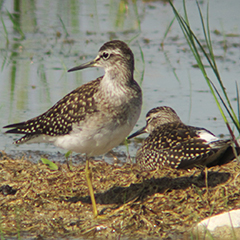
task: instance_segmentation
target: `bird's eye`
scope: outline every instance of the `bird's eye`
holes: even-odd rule
[[[104,52],[103,52],[102,56],[104,60],[108,59],[110,55],[108,53]]]

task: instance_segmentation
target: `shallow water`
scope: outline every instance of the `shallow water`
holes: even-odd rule
[[[228,135],[227,129],[204,79],[199,69],[193,67],[195,62],[176,20],[164,41],[164,49],[160,45],[164,38],[164,34],[174,16],[171,7],[163,1],[144,2],[140,1],[126,3],[125,1],[44,1],[23,1],[16,4],[12,1],[4,1],[1,7],[1,13],[6,29],[0,23],[0,64],[1,68],[0,77],[1,84],[0,93],[0,126],[26,120],[43,113],[66,94],[77,87],[103,74],[103,70],[94,68],[67,74],[68,69],[94,58],[103,43],[112,39],[120,39],[126,41],[134,52],[135,58],[135,78],[142,86],[144,97],[142,113],[135,129],[145,125],[145,115],[151,108],[162,105],[167,105],[173,107],[184,122],[191,125],[205,127],[217,135],[223,134]],[[240,4],[239,0],[226,1],[222,0],[210,0],[210,25],[214,50],[218,58],[218,67],[230,98],[236,111],[236,95],[235,82],[239,83],[240,31],[239,27],[240,17],[239,12]],[[33,160],[38,160],[40,155],[49,154],[50,159],[64,161],[63,151],[51,145],[37,144],[15,146],[11,143],[19,136],[3,134],[5,129],[1,129],[0,138],[0,149],[13,154],[24,154],[33,156]],[[202,39],[201,25],[195,1],[187,0],[187,5],[190,21],[198,37]],[[120,160],[125,161],[127,150],[125,146],[120,146],[114,149]],[[129,147],[130,156],[134,157],[137,145],[132,142]],[[207,1],[201,1],[200,5],[206,17]],[[16,24],[11,21],[7,10],[16,17]],[[175,1],[176,7],[183,12],[181,1]],[[107,161],[112,162],[112,155],[104,157]],[[174,77],[173,68],[177,75],[179,80]],[[210,72],[211,79],[215,81],[214,75]],[[212,32],[216,30],[222,34],[216,34]],[[22,38],[19,29],[25,34]],[[144,60],[140,57],[143,51]],[[225,34],[232,34],[231,38]],[[223,48],[225,43],[228,49]]]

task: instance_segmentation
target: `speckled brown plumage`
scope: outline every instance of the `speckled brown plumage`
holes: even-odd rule
[[[210,166],[228,162],[234,158],[231,145],[232,141],[230,140],[222,140],[218,138],[206,129],[184,125],[173,109],[164,106],[162,107],[155,108],[149,111],[146,116],[147,125],[129,137],[131,138],[145,132],[150,134],[144,141],[136,155],[136,162],[142,167],[148,169],[156,169],[161,168],[164,166],[169,166],[173,168],[191,168],[195,166]],[[237,147],[237,153],[239,150]]]
[[[102,76],[94,81],[86,84],[74,90],[68,94],[60,100],[52,107],[44,113],[40,115],[25,122],[23,122],[6,126],[6,128],[15,128],[10,130],[5,133],[17,133],[15,134],[25,133],[26,135],[15,142],[16,144],[23,143],[30,139],[31,137],[36,135],[43,134],[47,135],[54,136],[62,135],[70,133],[72,129],[72,124],[78,122],[83,121],[88,115],[92,114],[97,111],[97,108],[93,96],[98,89]]]

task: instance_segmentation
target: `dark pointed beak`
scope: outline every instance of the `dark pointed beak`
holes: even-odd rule
[[[129,139],[130,139],[144,133],[146,133],[146,127],[144,127],[142,128],[131,135],[126,138]]]
[[[68,72],[76,71],[79,70],[91,67],[95,67],[97,62],[97,60],[98,58],[95,59],[89,62],[85,63],[73,68],[69,69]]]

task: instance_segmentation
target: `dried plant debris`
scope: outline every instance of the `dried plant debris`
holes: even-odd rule
[[[85,164],[74,165],[70,168],[65,164],[57,164],[59,170],[50,170],[48,166],[40,162],[35,164],[25,159],[12,159],[3,153],[0,159],[0,235],[4,237],[13,236],[29,236],[37,239],[66,238],[75,237],[105,239],[129,239],[133,238],[144,239],[187,239],[191,234],[192,227],[201,220],[212,215],[240,207],[240,165],[237,160],[220,167],[216,166],[208,169],[207,178],[205,172],[199,169],[185,170],[176,170],[168,168],[156,171],[141,171],[137,166],[128,164],[121,166],[108,164],[102,161],[92,161],[91,165],[93,172],[93,183],[98,210],[102,216],[96,219],[92,217],[91,203],[85,178]]]

